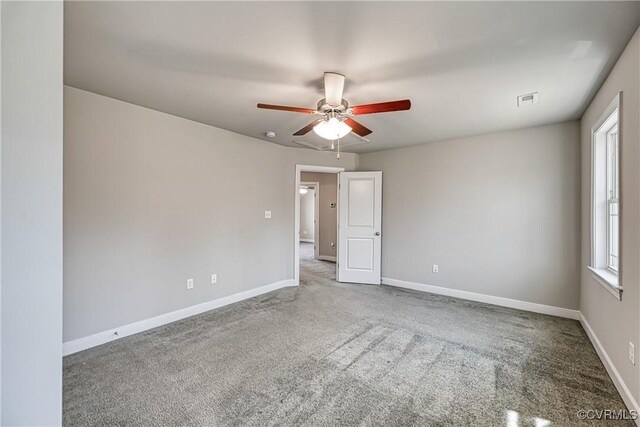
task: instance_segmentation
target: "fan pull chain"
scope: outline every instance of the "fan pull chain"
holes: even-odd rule
[[[337,141],[338,141],[337,146],[337,159],[340,159],[340,138],[338,138]]]

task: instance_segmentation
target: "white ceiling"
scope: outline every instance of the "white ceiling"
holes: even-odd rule
[[[366,152],[490,132],[538,125],[578,118],[640,23],[640,2],[324,2],[65,2],[65,84],[283,145],[297,146],[290,135],[311,121],[309,115],[256,109],[257,102],[313,107],[322,96],[321,73],[332,70],[347,75],[344,98],[352,105],[408,98],[412,99],[412,110],[359,117],[359,122],[373,130],[370,143],[349,147],[345,151]],[[516,95],[540,92],[539,104],[523,108],[516,107]],[[278,132],[275,141],[263,136],[268,129]]]

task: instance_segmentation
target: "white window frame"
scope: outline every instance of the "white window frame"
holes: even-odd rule
[[[620,182],[619,177],[622,142],[622,104],[622,93],[620,92],[604,111],[591,130],[591,261],[588,267],[592,273],[595,280],[613,295],[620,300],[622,295],[621,270],[622,208],[622,201],[620,195]],[[610,247],[611,237],[610,211],[612,204],[617,202],[618,209],[618,266],[617,271],[612,265],[611,260],[612,248]],[[610,145],[610,134],[617,129],[617,145],[616,158],[611,160]],[[612,178],[617,180],[617,186],[618,194],[611,194]],[[612,160],[617,168],[611,177]]]

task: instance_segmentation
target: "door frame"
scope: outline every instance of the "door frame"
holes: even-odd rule
[[[294,234],[293,238],[294,244],[294,280],[296,284],[299,284],[300,271],[300,256],[299,249],[300,227],[300,204],[299,189],[301,182],[301,172],[337,173],[346,171],[344,167],[321,166],[317,165],[312,165],[296,164],[295,178],[294,195]],[[336,242],[337,247],[337,251],[339,251],[339,242]]]

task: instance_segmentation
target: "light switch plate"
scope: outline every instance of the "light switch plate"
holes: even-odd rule
[[[265,210],[265,219],[270,219],[272,214],[270,210]]]
[[[194,279],[187,279],[187,289],[190,290],[194,288]]]
[[[217,284],[217,274],[211,274],[211,282],[212,286],[213,284]]]
[[[435,264],[432,267],[432,272],[434,273],[438,273],[439,271],[439,266]]]

